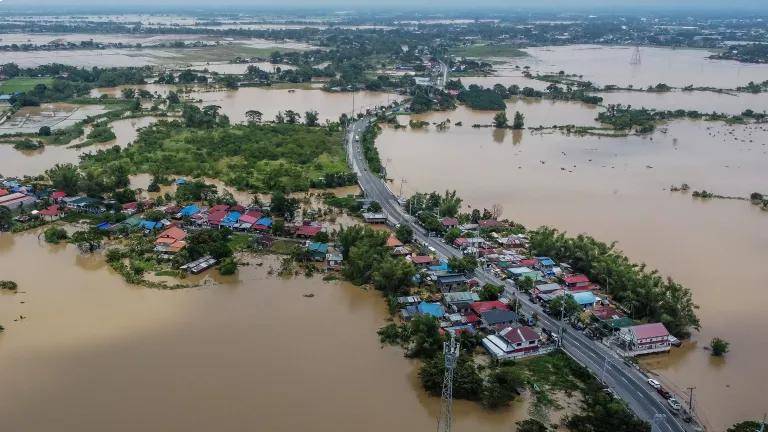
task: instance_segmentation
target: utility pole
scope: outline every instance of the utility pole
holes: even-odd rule
[[[689,392],[689,411],[692,415],[693,414],[694,410],[694,397],[693,392],[696,387],[691,386],[693,387],[686,387]]]
[[[452,388],[453,376],[459,353],[459,344],[455,339],[454,335],[452,334],[449,342],[444,342],[445,372],[442,389],[441,406],[441,414],[438,423],[438,432],[451,432],[452,426]]]
[[[403,186],[407,181],[403,176],[401,179],[400,189],[398,198],[402,198]]]

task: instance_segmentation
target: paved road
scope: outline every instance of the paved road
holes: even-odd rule
[[[578,331],[565,327],[564,323],[543,313],[539,306],[530,302],[525,294],[518,295],[514,293],[521,302],[521,310],[529,315],[536,312],[540,319],[540,325],[556,333],[563,326],[562,348],[571,356],[586,367],[621,397],[640,418],[652,423],[657,413],[665,416],[657,419],[656,430],[663,432],[673,432],[694,431],[693,427],[672,414],[666,400],[647,384],[647,378],[633,366],[628,365],[609,348],[598,342],[591,340]],[[455,248],[444,243],[438,238],[430,237],[399,204],[396,197],[380,178],[369,171],[357,139],[368,126],[371,120],[364,118],[350,125],[346,138],[347,155],[350,166],[358,176],[358,182],[367,197],[379,202],[390,223],[394,225],[405,223],[413,228],[415,239],[433,248],[441,257],[461,256],[461,252]],[[482,282],[508,286],[512,286],[510,281],[501,281],[485,270],[478,270],[475,275]]]

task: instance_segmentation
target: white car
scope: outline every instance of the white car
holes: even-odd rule
[[[678,411],[682,408],[682,406],[680,402],[676,399],[673,397],[672,397],[668,399],[668,403],[673,410]]]
[[[647,381],[650,386],[657,390],[660,388],[661,388],[661,383],[654,379],[648,379],[648,381]]]

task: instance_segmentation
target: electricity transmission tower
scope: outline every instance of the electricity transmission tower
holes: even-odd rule
[[[450,432],[452,428],[452,394],[453,376],[459,353],[459,344],[451,333],[451,338],[449,342],[444,342],[445,371],[442,389],[441,406],[441,413],[438,422],[438,432]]]
[[[634,65],[638,65],[641,64],[641,57],[640,48],[637,44],[634,48],[632,56],[630,60],[630,64]]]

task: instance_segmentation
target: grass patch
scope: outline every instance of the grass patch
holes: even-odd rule
[[[229,245],[232,250],[236,252],[246,250],[252,248],[252,240],[250,235],[241,233],[233,233],[229,240]]]
[[[474,45],[460,47],[450,50],[451,54],[459,56],[476,58],[495,57],[524,57],[528,55],[527,53],[510,44],[476,44]]]
[[[20,92],[25,92],[32,89],[39,84],[44,84],[50,87],[53,82],[53,78],[49,77],[15,77],[8,80],[0,82],[0,93],[6,94]]]

